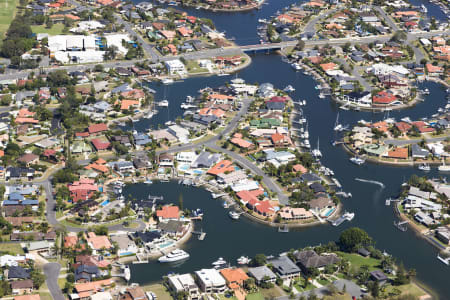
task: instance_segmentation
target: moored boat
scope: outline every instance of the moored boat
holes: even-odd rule
[[[175,249],[166,255],[163,256],[158,259],[159,262],[163,263],[174,262],[183,260],[188,259],[190,255],[186,252],[183,250],[179,249]]]

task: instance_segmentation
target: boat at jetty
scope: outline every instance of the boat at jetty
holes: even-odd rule
[[[228,214],[230,217],[231,218],[234,220],[238,220],[240,218],[240,214],[235,211],[230,211]]]
[[[365,163],[365,159],[358,157],[352,157],[351,156],[350,161],[353,163],[357,165],[361,165]]]
[[[212,263],[213,267],[217,269],[224,268],[227,264],[227,262],[221,257],[219,257],[219,259]]]
[[[338,226],[341,225],[345,220],[350,221],[354,218],[355,214],[354,213],[346,212],[343,215],[334,221],[333,221],[330,223],[334,226]]]
[[[418,168],[419,170],[424,171],[430,171],[431,169],[429,165],[425,163],[423,163],[419,165]]]
[[[446,165],[444,160],[442,160],[442,165],[438,167],[438,170],[442,172],[450,172],[450,165]]]
[[[163,100],[159,102],[157,102],[157,104],[158,106],[163,107],[168,107],[169,103],[168,100]]]
[[[245,265],[249,263],[250,262],[250,258],[245,256],[242,256],[237,259],[237,263],[240,265]]]
[[[184,260],[189,258],[190,256],[188,253],[183,250],[179,249],[175,249],[166,255],[163,256],[158,259],[159,262],[164,263],[174,262]]]
[[[174,83],[174,80],[169,78],[164,78],[166,79],[162,79],[161,82],[166,85]]]

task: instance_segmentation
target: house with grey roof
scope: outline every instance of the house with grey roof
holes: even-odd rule
[[[269,260],[268,263],[272,265],[275,272],[280,278],[285,279],[290,279],[295,278],[300,276],[301,272],[300,268],[286,256],[279,256],[279,257]]]
[[[422,148],[417,144],[412,144],[411,147],[412,157],[415,158],[420,158],[422,159],[427,157],[430,153],[429,151],[423,148]]]
[[[276,279],[276,275],[266,266],[261,266],[257,267],[249,268],[248,271],[249,275],[254,278],[257,284],[260,284],[264,282],[269,282],[274,283]]]
[[[194,168],[210,168],[214,165],[221,159],[221,155],[217,153],[213,154],[207,151],[202,151],[193,163],[192,166]]]
[[[340,260],[337,256],[333,254],[327,255],[319,255],[313,250],[307,250],[303,251],[299,251],[294,254],[296,262],[304,272],[310,268],[322,268],[328,265],[331,265],[336,263]]]

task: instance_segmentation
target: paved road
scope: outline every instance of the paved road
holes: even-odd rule
[[[61,266],[59,263],[48,263],[44,265],[44,273],[46,277],[46,283],[50,292],[52,296],[53,300],[65,300],[65,298],[62,292],[60,287],[58,285],[58,277],[60,272]]]
[[[389,144],[397,146],[407,145],[412,144],[416,144],[420,143],[423,139],[421,138],[419,139],[400,140],[392,139],[387,139],[383,140],[384,144],[389,145]],[[450,136],[443,136],[445,137],[441,137],[429,138],[425,139],[427,143],[437,142],[439,141],[443,141],[449,138]]]
[[[327,11],[324,13],[320,14],[314,18],[309,21],[306,25],[303,31],[303,32],[310,33],[314,33],[315,35],[316,29],[315,27],[317,23],[327,17],[331,14],[335,13],[337,10],[338,9],[334,9],[332,10]]]
[[[351,71],[353,76],[355,77],[364,88],[365,91],[372,91],[373,89],[372,85],[367,82],[366,79],[361,76],[359,72],[362,68],[358,66],[354,66],[353,70]],[[338,62],[346,68],[346,69],[351,70],[350,66],[349,65],[346,60],[339,58],[334,58],[334,60]]]
[[[126,32],[131,36],[136,38],[143,48],[145,53],[150,57],[152,61],[156,62],[159,60],[159,56],[152,46],[145,41],[140,34],[137,33],[132,27],[130,23],[124,20],[123,19],[119,14],[114,14],[115,19],[118,24],[123,25]]]

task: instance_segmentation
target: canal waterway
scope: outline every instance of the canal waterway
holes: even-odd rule
[[[170,272],[188,272],[207,267],[220,256],[234,263],[236,258],[242,255],[252,256],[258,253],[274,254],[294,248],[337,240],[341,231],[352,226],[358,226],[367,231],[374,239],[378,248],[391,254],[408,268],[417,269],[418,278],[438,293],[441,299],[450,299],[449,267],[436,260],[437,250],[410,230],[406,232],[401,232],[393,226],[395,218],[392,208],[385,206],[384,199],[398,195],[400,185],[413,174],[424,175],[420,170],[404,167],[394,167],[367,163],[361,166],[350,164],[348,154],[340,147],[333,147],[330,142],[336,138],[333,129],[338,110],[340,122],[352,126],[359,120],[374,121],[386,118],[386,113],[339,111],[338,106],[330,98],[318,99],[318,91],[314,89],[316,82],[310,77],[296,72],[277,55],[258,55],[252,57],[252,64],[237,75],[250,83],[272,82],[279,89],[291,84],[296,90],[291,96],[295,99],[306,99],[307,105],[303,107],[308,123],[311,144],[314,148],[320,138],[320,149],[323,154],[322,163],[334,171],[344,190],[353,194],[353,198],[343,200],[344,209],[357,213],[353,221],[344,223],[337,228],[328,225],[292,230],[288,233],[278,233],[276,229],[252,222],[244,218],[234,221],[229,218],[220,201],[212,199],[209,192],[198,188],[181,186],[176,183],[156,183],[152,185],[136,185],[125,188],[124,195],[130,194],[136,198],[144,198],[148,195],[163,195],[166,202],[178,203],[179,194],[183,194],[185,208],[202,208],[205,213],[204,219],[199,225],[207,234],[205,241],[199,241],[194,237],[183,246],[191,255],[189,260],[176,267],[152,262],[148,264],[131,265],[132,277],[131,282],[146,283],[157,281]],[[221,85],[233,78],[234,76],[192,78],[167,86],[157,84],[151,85],[156,91],[156,100],[169,99],[169,107],[160,109],[160,113],[149,120],[144,119],[132,125],[138,130],[145,130],[181,116],[183,112],[180,105],[188,95],[197,95],[198,90],[207,86],[214,87]],[[227,31],[227,36],[235,36],[237,43],[246,44],[258,42],[256,32],[257,18],[266,18],[294,1],[268,1],[269,5],[263,5],[262,10],[232,14],[207,12],[202,10],[188,9],[190,14],[213,19],[218,29]],[[390,112],[389,117],[399,119],[407,116],[414,120],[424,117],[429,117],[446,104],[444,88],[435,83],[426,81],[418,87],[430,89],[430,95],[425,96],[425,101],[405,110]],[[355,181],[356,177],[366,179],[381,181],[386,185],[383,190],[377,185]],[[443,176],[434,169],[426,175],[431,177]]]

